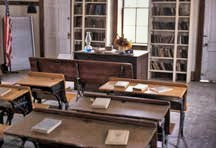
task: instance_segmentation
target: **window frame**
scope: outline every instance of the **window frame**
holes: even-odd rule
[[[149,29],[149,23],[150,9],[151,9],[150,6],[150,0],[149,1],[149,6],[147,7],[125,7],[125,0],[121,0],[123,1],[122,4],[122,19],[121,24],[122,24],[121,28],[122,28],[121,34],[123,37],[124,31],[124,16],[125,8],[128,9],[135,9],[136,13],[135,14],[135,21],[136,19],[135,24],[135,42],[131,42],[134,44],[132,45],[146,46],[148,45],[148,41],[149,31],[147,33],[147,42],[145,43],[136,42],[137,34],[137,10],[140,9],[148,9],[148,22],[147,27],[148,25],[148,31]]]

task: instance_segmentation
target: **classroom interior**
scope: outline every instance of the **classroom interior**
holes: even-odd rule
[[[216,0],[210,0],[19,0],[0,0],[0,147],[7,148],[124,148],[215,148],[216,142],[216,69],[216,18]]]

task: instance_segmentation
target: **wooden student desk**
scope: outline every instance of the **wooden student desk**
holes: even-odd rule
[[[27,76],[23,79],[20,80],[16,83],[25,86],[29,86],[32,90],[32,92],[34,99],[39,100],[40,103],[41,101],[41,99],[53,99],[53,98],[57,100],[59,104],[59,107],[61,110],[64,102],[66,109],[68,108],[68,102],[66,98],[65,90],[65,86],[64,75],[60,74],[49,73],[39,72],[29,72]],[[50,97],[47,97],[48,96]]]
[[[19,113],[24,115],[24,116],[31,112],[32,110],[31,92],[29,88],[27,87],[18,86],[6,85],[1,84],[0,87],[10,88],[12,90],[3,96],[0,96],[0,111],[1,109],[0,118],[0,123],[4,123],[3,118],[6,113],[7,116],[7,124],[11,124],[12,118],[13,120],[14,113]]]
[[[118,148],[141,148],[146,147],[149,145],[153,148],[157,148],[157,137],[156,133],[157,129],[156,124],[149,122],[138,121],[113,117],[104,117],[100,115],[96,115],[85,113],[81,113],[70,111],[66,111],[50,109],[45,110],[41,109],[34,111],[26,117],[20,122],[16,124],[12,125],[12,127],[8,129],[4,132],[5,135],[16,136],[22,139],[24,144],[26,140],[32,141],[36,146],[39,144],[53,144],[52,148],[53,147],[77,147],[88,148],[86,147],[111,148],[113,147]],[[127,146],[116,146],[104,145],[107,133],[109,129],[118,129],[129,130],[130,134],[128,144]],[[62,124],[49,134],[42,134],[31,131],[31,128],[45,118],[49,118],[62,120]]]
[[[99,90],[104,92],[111,93],[120,93],[120,94],[133,96],[140,97],[145,97],[157,99],[166,100],[170,101],[171,105],[171,109],[179,110],[180,112],[180,125],[179,130],[178,141],[177,145],[179,143],[180,137],[183,137],[184,119],[185,117],[186,103],[187,90],[188,88],[186,84],[179,83],[163,82],[152,81],[140,80],[133,79],[117,78],[110,78],[110,80],[99,88]],[[131,86],[134,86],[139,83],[146,84],[150,87],[161,86],[165,86],[170,87],[173,89],[171,91],[163,92],[164,93],[147,92],[133,91]],[[114,86],[117,81],[129,81],[130,83],[129,87],[125,89],[126,88],[115,88]]]
[[[83,97],[79,97],[79,100],[71,105],[70,109],[73,110],[81,112],[86,112],[95,114],[99,114],[105,116],[109,116],[122,117],[134,119],[144,119],[156,122],[158,126],[160,131],[159,134],[161,138],[163,146],[164,147],[166,142],[166,138],[168,135],[170,131],[169,127],[170,119],[169,120],[170,114],[170,106],[169,102],[157,100],[143,99],[133,97],[113,96],[104,95],[92,93],[85,93]],[[109,105],[108,109],[96,109],[92,108],[92,103],[93,103],[91,99],[95,99],[96,97],[111,98],[111,101]]]

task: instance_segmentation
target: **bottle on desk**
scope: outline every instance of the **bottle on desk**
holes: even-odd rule
[[[91,42],[92,40],[90,32],[86,32],[86,36],[85,40],[86,46],[84,47],[84,51],[87,52],[91,52],[92,50]]]

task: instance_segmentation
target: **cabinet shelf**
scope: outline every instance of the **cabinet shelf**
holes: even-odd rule
[[[187,61],[189,59],[185,58],[175,58],[178,60]]]
[[[86,27],[85,30],[100,30],[105,31],[107,29],[105,28],[94,28]]]
[[[102,17],[106,18],[106,15],[85,15],[85,17]]]
[[[167,60],[165,59],[169,60],[173,60],[175,58],[171,57],[160,57],[152,56],[149,58],[154,59],[164,59]]]
[[[161,73],[173,73],[173,71],[161,70],[155,70],[151,69],[150,72],[158,73],[156,72]]]
[[[156,18],[175,18],[175,16],[169,16],[159,15],[155,16],[157,15],[151,17]]]
[[[177,74],[187,74],[187,72],[180,71],[176,71]]]
[[[175,32],[175,30],[162,29],[153,29],[152,32]]]
[[[168,46],[174,46],[176,44],[163,43],[152,43],[150,44],[155,45]]]
[[[155,79],[160,80],[161,78],[167,81],[179,81],[190,82],[190,76],[191,70],[188,69],[188,65],[191,64],[190,57],[188,57],[191,50],[191,46],[189,46],[191,37],[190,28],[191,30],[191,16],[192,2],[190,2],[194,0],[187,1],[175,0],[170,1],[160,0],[155,0],[151,2],[150,22],[149,35],[151,39],[149,39],[148,48],[151,54],[149,57],[149,79]]]
[[[86,2],[86,4],[106,4],[108,2]]]
[[[178,44],[178,46],[182,46],[186,47],[190,46],[187,44]]]
[[[92,1],[88,0],[82,0],[78,1],[72,2],[73,6],[73,10],[71,11],[75,14],[72,14],[73,20],[73,25],[74,25],[72,29],[73,30],[72,43],[74,52],[75,51],[83,49],[85,45],[85,42],[86,32],[91,32],[91,36],[93,41],[91,45],[94,47],[104,47],[107,40],[107,27],[111,25],[107,24],[109,17],[107,16],[111,15],[107,11],[111,9],[111,4],[112,3],[107,0],[100,1],[96,0]]]
[[[153,4],[176,4],[176,1],[155,1],[153,2],[151,3]]]

